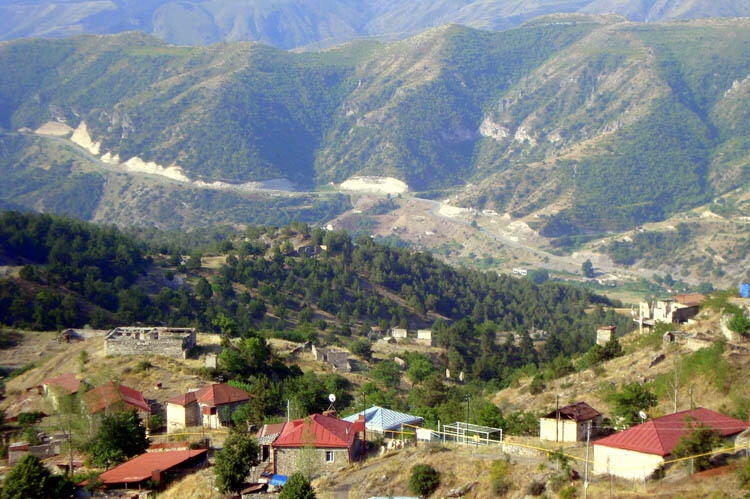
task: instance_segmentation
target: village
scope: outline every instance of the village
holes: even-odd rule
[[[683,438],[700,427],[720,433],[721,442],[707,456],[719,463],[748,452],[750,445],[750,422],[726,416],[713,408],[697,406],[678,410],[675,392],[675,411],[655,417],[641,409],[637,423],[625,426],[584,398],[567,402],[556,395],[554,408],[539,417],[537,437],[517,437],[497,428],[473,423],[467,398],[465,421],[438,422],[437,427],[424,427],[423,417],[379,406],[365,406],[345,416],[336,409],[336,393],[328,395],[328,410],[254,427],[239,429],[254,436],[258,445],[257,464],[250,469],[239,492],[243,497],[282,491],[288,477],[304,468],[309,477],[332,485],[324,478],[409,448],[437,446],[474,449],[494,457],[530,463],[544,463],[557,451],[587,489],[590,481],[618,479],[634,483],[648,483],[685,460],[672,455]],[[149,359],[154,371],[159,358],[174,367],[186,362],[209,369],[217,367],[216,334],[198,333],[194,328],[141,327],[119,327],[109,331],[65,330],[50,340],[51,348],[66,360],[40,383],[17,387],[24,374],[8,383],[3,403],[6,424],[15,424],[29,414],[48,419],[60,418],[65,398],[79,400],[92,427],[100,417],[122,411],[135,411],[151,444],[145,452],[99,473],[93,493],[114,497],[130,497],[168,488],[171,483],[211,466],[234,424],[232,415],[256,395],[224,382],[200,382],[200,376],[190,376],[174,384],[166,373],[144,391],[142,375],[118,376],[95,385],[70,366],[70,350],[92,356],[87,362],[116,364],[118,359]],[[650,357],[648,368],[668,366],[675,352],[699,351],[720,340],[743,352],[748,346],[723,323],[719,333],[683,329],[681,325],[696,322],[702,296],[693,293],[642,304],[631,314],[638,328],[631,336],[644,336],[661,322],[676,326],[663,335],[658,352]],[[36,442],[8,441],[12,433],[6,432],[8,467],[15,465],[27,454],[35,456],[56,473],[73,472],[87,467],[86,457],[67,446],[70,435],[60,431],[41,434]],[[295,343],[278,347],[286,350],[288,358],[317,364],[320,369],[355,374],[362,360],[342,349]],[[430,331],[395,327],[385,331],[374,328],[371,340],[385,348],[398,344],[417,349],[436,348]],[[600,326],[596,332],[596,343],[603,347],[618,338],[614,326]],[[453,496],[482,497],[469,480],[452,489]],[[445,372],[445,380],[462,384],[465,374]],[[545,335],[539,331],[533,340],[543,342]],[[328,497],[325,487],[318,490],[319,497]],[[747,298],[738,299],[741,306],[748,307]],[[343,492],[329,497],[349,497]],[[395,356],[394,361],[402,366],[403,360]]]

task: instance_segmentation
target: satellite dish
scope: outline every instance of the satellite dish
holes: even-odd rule
[[[638,414],[641,420],[644,421],[648,418],[648,417],[645,411],[641,410]]]
[[[336,397],[335,394],[332,393],[328,395],[328,400],[332,403],[334,403],[336,401]]]

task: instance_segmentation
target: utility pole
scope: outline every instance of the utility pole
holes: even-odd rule
[[[589,448],[591,428],[591,421],[588,421],[587,426],[586,452],[585,457],[584,485],[584,499],[587,499],[588,479],[589,457]]]
[[[674,361],[674,408],[673,412],[676,413],[678,410],[678,390],[679,386],[678,375],[678,356],[676,353]]]
[[[556,437],[555,441],[559,443],[559,427],[560,423],[559,402],[559,395],[560,394],[556,395]]]
[[[364,418],[363,427],[363,455],[362,460],[365,460],[367,451],[366,428],[366,421],[367,423],[366,414],[367,407],[366,402],[366,396],[365,392],[362,392],[363,398],[363,420]]]

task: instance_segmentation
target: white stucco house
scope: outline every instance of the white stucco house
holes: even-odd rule
[[[602,415],[585,402],[576,402],[553,411],[540,418],[540,439],[561,442],[567,442],[586,441],[587,427],[591,422],[591,434],[595,436],[598,432],[602,422]]]
[[[705,408],[697,408],[690,410],[682,411],[648,421],[602,439],[593,443],[594,463],[593,470],[594,474],[609,474],[626,479],[645,480],[653,474],[656,469],[666,461],[683,436],[687,434],[698,425],[703,425],[717,430],[728,440],[732,441],[749,426],[747,422],[732,418]]]

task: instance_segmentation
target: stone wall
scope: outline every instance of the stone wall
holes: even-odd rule
[[[331,470],[337,469],[350,464],[348,449],[302,448],[274,448],[275,456],[275,473],[288,476],[299,470],[301,466],[305,467],[309,466],[316,470],[315,474],[319,474]],[[303,464],[300,462],[308,459],[313,462]],[[332,457],[332,461],[327,461],[327,456]],[[355,448],[359,443],[355,440]]]
[[[136,327],[120,327],[110,331],[105,338],[105,349],[107,355],[162,355],[177,358],[187,358],[188,353],[196,345],[196,334],[195,329],[189,328]]]

